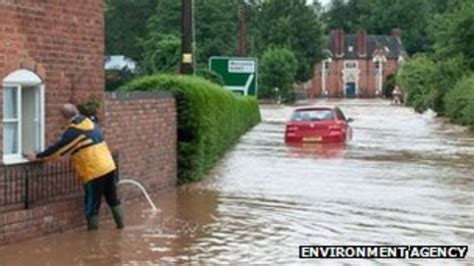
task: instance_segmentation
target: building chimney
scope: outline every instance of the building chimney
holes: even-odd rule
[[[345,34],[343,30],[342,29],[338,29],[334,31],[333,30],[334,38],[334,44],[336,56],[340,56],[344,53],[345,43]]]
[[[365,56],[367,53],[367,35],[365,31],[363,30],[361,30],[357,32],[357,44],[356,42],[357,47],[357,51],[360,57],[361,56]]]
[[[402,35],[401,30],[401,29],[397,27],[397,28],[392,29],[391,34],[391,35],[400,39],[401,39],[401,33]]]

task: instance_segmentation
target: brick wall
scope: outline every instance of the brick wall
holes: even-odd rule
[[[103,96],[104,90],[104,37],[103,0],[83,0],[79,1],[63,0],[0,0],[0,83],[9,74],[20,69],[26,69],[34,72],[42,79],[45,86],[45,120],[46,144],[54,141],[60,132],[58,108],[64,103],[72,99],[79,101],[93,95]],[[0,134],[4,133],[0,122]],[[0,154],[4,146],[0,144]],[[0,99],[3,99],[2,93],[0,89]],[[0,110],[2,110],[2,101],[0,101]]]
[[[358,89],[359,87],[359,97],[367,98],[376,97],[376,92],[378,85],[376,78],[376,72],[375,63],[371,60],[349,60],[352,61],[357,61],[359,72]],[[344,60],[333,60],[329,67],[329,72],[326,78],[326,88],[328,91],[329,97],[338,98],[345,96],[343,91],[344,87],[343,75],[342,72],[344,68]],[[312,87],[307,93],[308,98],[317,98],[322,96],[321,64],[317,64],[314,69],[315,69],[312,83]],[[384,82],[390,74],[395,74],[398,68],[398,64],[397,60],[389,59],[384,65]]]
[[[177,169],[176,152],[177,140],[176,111],[174,98],[167,94],[133,93],[111,93],[106,96],[104,133],[111,150],[120,152],[121,177],[140,180],[146,188],[164,187],[176,184]]]
[[[143,184],[150,193],[176,184],[177,180],[177,128],[176,124],[177,120],[175,101],[169,94],[133,93],[112,93],[106,95],[103,119],[101,123],[107,142],[111,150],[119,152],[120,179],[131,178]],[[84,225],[83,204],[83,193],[79,191],[46,201],[39,199],[28,209],[24,209],[23,205],[19,204],[12,210],[0,210],[0,245],[16,242],[53,233],[61,232]],[[119,193],[120,198],[125,202],[125,211],[135,200],[142,200],[141,193],[137,188],[120,186]],[[101,220],[111,218],[105,203],[102,207]],[[76,182],[71,174],[67,179],[71,182]],[[5,176],[0,176],[0,183],[4,182]],[[35,179],[42,180],[41,176]]]

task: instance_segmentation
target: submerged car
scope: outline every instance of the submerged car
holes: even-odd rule
[[[350,118],[346,119],[342,111],[337,107],[306,107],[304,108],[297,108],[293,113],[290,121],[287,123],[285,135],[285,141],[288,143],[340,143],[352,139],[352,130],[348,123],[354,121]]]

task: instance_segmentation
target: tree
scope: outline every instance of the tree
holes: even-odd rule
[[[297,72],[298,63],[296,58],[292,51],[284,48],[269,48],[264,54],[262,58],[261,69],[260,71],[261,75],[261,85],[259,93],[259,97],[264,98],[270,98],[275,95],[273,90],[278,87],[280,95],[286,98],[289,96],[293,81]]]
[[[195,46],[196,52],[195,56],[197,64],[202,67],[207,66],[209,57],[214,56],[232,56],[236,53],[237,41],[238,20],[237,15],[238,6],[236,1],[206,0],[195,0],[194,4],[195,30]],[[176,0],[160,0],[156,7],[156,11],[150,18],[148,22],[148,35],[144,41],[149,43],[158,40],[156,36],[169,34],[177,36],[181,35],[181,2]]]
[[[407,103],[411,106],[415,108],[415,111],[422,112],[429,108],[432,108],[433,100],[436,96],[435,83],[437,73],[435,63],[425,55],[418,55],[413,58],[404,64],[397,76],[397,83],[400,84],[402,90],[406,96]]]
[[[293,52],[297,59],[298,65],[296,79],[302,81],[309,79],[312,75],[311,71],[314,64],[322,58],[322,52],[323,48],[322,39],[323,34],[322,27],[319,16],[319,7],[316,5],[307,5],[305,0],[269,0],[267,1],[251,1],[249,4],[251,11],[251,50],[254,55],[260,56],[270,47],[285,47]]]
[[[366,30],[370,34],[379,34],[384,35],[389,34],[393,28],[402,28],[402,39],[407,50],[411,54],[428,50],[432,42],[426,31],[430,15],[436,10],[440,9],[442,5],[439,1],[433,2],[429,0],[396,0],[392,1],[380,0],[333,0],[328,11],[324,15],[323,17],[329,30],[341,28],[348,32],[353,33],[360,29]]]
[[[460,1],[456,7],[444,14],[439,14],[434,17],[430,25],[430,32],[435,42],[433,47],[434,53],[434,57],[439,60],[440,59],[449,58],[457,56],[461,56],[466,59],[471,69],[474,69],[474,5],[473,1]]]
[[[140,64],[142,74],[143,73],[149,74],[158,73],[174,73],[177,71],[179,64],[181,44],[180,38],[172,34],[163,34],[153,33],[151,36],[142,42],[144,52]]]
[[[195,0],[195,17],[196,29],[195,33],[196,43],[196,57],[198,65],[202,67],[207,67],[208,63],[208,59],[212,56],[233,56],[237,53],[238,35],[238,1],[206,0]]]
[[[135,60],[140,60],[142,52],[141,48],[138,44],[138,40],[145,37],[147,33],[147,22],[150,16],[153,14],[155,7],[159,0],[105,0],[105,7],[104,11],[105,21],[106,45],[106,55],[124,55]]]

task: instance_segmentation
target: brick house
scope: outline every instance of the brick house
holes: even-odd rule
[[[401,31],[398,29],[393,29],[391,35],[369,35],[364,31],[360,31],[355,34],[347,34],[342,30],[334,30],[331,32],[327,51],[326,49],[327,58],[316,65],[314,69],[314,76],[312,80],[312,85],[307,91],[307,98],[330,97],[376,97],[382,95],[383,83],[389,75],[396,73],[398,68],[407,56],[406,52],[401,41]]]
[[[1,155],[3,164],[23,162],[21,154],[29,150],[40,149],[57,138],[60,131],[57,124],[59,118],[58,107],[64,103],[83,100],[92,95],[104,97],[104,37],[103,0],[69,1],[67,0],[51,1],[24,0],[20,1],[10,0],[1,0],[0,5],[0,57],[1,107],[3,118],[0,129],[2,136]]]
[[[63,122],[59,112],[60,106],[67,102],[78,103],[93,96],[102,100],[103,106],[100,115],[101,126],[111,150],[119,153],[120,161],[119,165],[121,178],[131,178],[142,183],[150,192],[177,184],[177,166],[177,118],[175,101],[172,95],[164,93],[105,93],[104,62],[104,33],[103,0],[0,0],[0,119],[0,210],[0,246],[5,244],[62,231],[83,225],[84,221],[82,212],[83,194],[82,187],[66,160],[41,164],[29,164],[22,155],[30,150],[40,150],[56,141],[62,131]],[[133,198],[141,195],[138,190],[120,188],[122,198]]]

